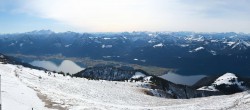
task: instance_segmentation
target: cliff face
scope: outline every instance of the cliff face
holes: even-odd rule
[[[217,91],[210,91],[196,90],[190,87],[185,85],[175,84],[159,77],[153,75],[149,75],[149,74],[142,70],[138,70],[128,69],[128,70],[120,68],[109,66],[98,66],[100,67],[96,67],[88,68],[74,75],[76,77],[82,77],[90,79],[99,80],[119,81],[127,81],[125,80],[132,81],[138,81],[145,82],[143,86],[148,89],[147,93],[156,96],[160,97],[173,98],[178,98],[182,99],[189,98],[204,97],[214,95],[218,95],[223,94]]]

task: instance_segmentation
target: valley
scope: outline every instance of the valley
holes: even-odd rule
[[[162,67],[150,66],[135,64],[126,63],[122,62],[106,60],[98,60],[92,59],[88,57],[83,58],[75,57],[67,57],[60,55],[55,55],[37,56],[32,55],[14,54],[9,54],[7,55],[12,56],[18,58],[22,61],[26,63],[30,63],[30,62],[38,60],[39,61],[51,61],[54,63],[56,63],[52,61],[57,60],[59,60],[59,62],[65,60],[69,60],[74,62],[83,68],[92,67],[96,66],[97,65],[110,65],[118,67],[124,66],[131,67],[135,69],[141,69],[153,75],[155,75],[159,76],[165,74],[170,71],[176,71],[175,69],[167,68]]]

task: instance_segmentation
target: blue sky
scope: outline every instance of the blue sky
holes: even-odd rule
[[[71,26],[68,26],[64,24],[60,24],[62,23],[55,21],[57,20],[41,18],[34,16],[32,16],[24,14],[14,13],[16,14],[5,12],[0,12],[1,17],[0,18],[0,33],[12,33],[25,32],[34,30],[49,29],[57,31],[74,30]]]
[[[58,32],[68,31],[85,32],[110,32],[133,31],[184,31],[207,32],[241,32],[250,33],[250,0],[31,0],[0,0],[0,33],[7,33],[24,32],[43,29],[49,29]]]

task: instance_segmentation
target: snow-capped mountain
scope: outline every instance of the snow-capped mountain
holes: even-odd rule
[[[198,89],[199,90],[215,91],[219,91],[224,93],[227,94],[231,94],[233,93],[245,91],[249,89],[249,84],[248,87],[244,81],[240,81],[238,77],[235,74],[231,73],[227,73],[219,77],[209,86],[205,86]]]
[[[237,42],[231,42],[232,46],[231,44],[231,49],[244,50],[248,49],[250,47],[250,43],[246,41],[242,40],[238,40]]]
[[[40,35],[42,35],[51,34],[56,33],[50,30],[35,30],[33,31],[24,33],[27,34]]]
[[[132,32],[110,33],[78,33],[72,32],[56,33],[49,30],[42,30],[40,31],[36,31],[17,34],[8,34],[0,35],[0,52],[11,54],[18,54],[42,56],[45,55],[57,55],[59,54],[66,57],[88,57],[94,59],[110,60],[135,64],[147,65],[178,69],[178,73],[185,75],[190,75],[201,74],[206,75],[211,74],[216,75],[228,72],[238,73],[247,76],[249,71],[250,53],[250,35],[246,34],[229,32],[227,33],[205,33],[183,32]],[[201,68],[199,69],[191,69],[193,68]]]

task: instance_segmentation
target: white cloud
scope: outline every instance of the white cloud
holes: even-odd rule
[[[90,0],[52,0],[54,1],[48,0],[37,0],[35,1],[30,1],[23,4],[21,8],[23,12],[24,12],[36,15],[47,18],[58,20],[62,22],[73,25],[80,28],[87,28],[94,31],[117,31],[124,28],[129,30],[134,28],[134,29],[142,27],[148,27],[151,22],[150,13],[151,14],[149,7],[151,0]]]
[[[224,31],[249,32],[250,16],[250,9],[248,5],[250,3],[246,0],[237,0],[239,1],[231,0],[198,0],[200,1],[194,0],[31,0],[25,0],[19,3],[19,8],[15,9],[20,12],[51,19],[73,26],[82,31],[129,31],[138,30],[161,31]]]

